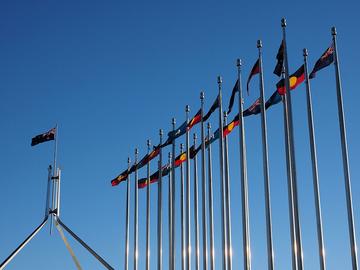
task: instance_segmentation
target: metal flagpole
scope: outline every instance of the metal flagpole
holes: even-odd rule
[[[135,192],[134,198],[135,202],[134,211],[134,255],[133,253],[134,258],[134,262],[133,269],[136,270],[138,269],[138,174],[137,170],[138,154],[139,152],[137,148],[135,148],[135,158],[134,163],[136,167],[135,168],[135,179],[134,184],[135,182],[134,189],[134,194]]]
[[[228,146],[228,137],[225,137],[224,140],[225,151],[224,155],[225,173],[225,184],[226,209],[226,213],[227,235],[227,241],[228,245],[226,250],[227,252],[227,258],[228,270],[232,270],[232,249],[231,228],[231,214],[230,193],[230,180],[229,167]],[[227,125],[227,113],[225,110],[223,114],[224,116],[224,125]]]
[[[126,203],[126,219],[125,238],[125,250],[124,269],[127,270],[128,270],[129,252],[129,234],[130,212],[130,177],[128,174],[127,179],[127,184]],[[128,170],[130,170],[130,166],[131,160],[129,156],[127,163],[128,161]]]
[[[317,226],[318,242],[319,250],[320,270],[326,270],[325,251],[324,241],[323,236],[323,230],[321,210],[320,192],[318,176],[317,157],[315,140],[314,127],[312,107],[312,101],[310,85],[308,70],[308,64],[307,59],[308,53],[307,49],[303,50],[304,61],[306,92],[307,107],[308,121],[309,134],[311,155],[312,164],[313,182],[315,203]]]
[[[288,187],[289,213],[291,241],[292,259],[292,270],[298,270],[298,258],[297,260],[298,255],[296,235],[294,216],[294,211],[295,213],[294,206],[293,189],[292,176],[291,163],[289,145],[288,122],[287,104],[286,99],[286,95],[282,96],[283,101],[284,123],[285,148],[286,156],[287,173]],[[284,66],[283,68],[282,75],[282,79],[285,79],[284,72],[285,74]]]
[[[55,133],[54,150],[53,165],[52,190],[52,209],[50,210],[54,210],[53,207],[55,207],[55,203],[56,187],[55,180],[57,168],[56,169],[57,163],[57,155],[58,137],[58,126],[56,123],[55,129]],[[52,234],[53,220],[53,215],[51,215],[50,224],[50,235]]]
[[[190,160],[189,131],[187,127],[186,130],[186,209],[185,207],[186,215],[186,254],[187,252],[186,261],[186,266],[187,264],[186,270],[190,270],[191,268],[191,230],[190,225],[191,227],[190,216]],[[185,112],[186,110],[186,117],[187,125],[189,122],[189,115],[190,109],[189,105],[186,105]]]
[[[151,185],[150,178],[150,160],[147,164],[147,179],[146,198],[146,203],[147,207],[146,212],[146,270],[150,270],[150,183]],[[151,141],[147,139],[147,143],[148,151],[147,150],[148,156],[150,153]]]
[[[185,192],[184,173],[184,169],[183,164],[182,162],[180,166],[181,174],[181,192],[180,196],[181,212],[181,256],[182,266],[182,270],[185,270],[186,260],[186,255],[187,257],[186,251],[185,222],[185,214],[184,212],[185,206],[184,204],[185,200],[184,196]],[[180,153],[183,154],[183,145],[181,142],[180,147]]]
[[[270,183],[268,153],[267,129],[267,125],[265,104],[264,83],[263,74],[262,51],[262,44],[261,40],[258,40],[257,45],[259,53],[260,87],[260,95],[261,115],[262,135],[263,157],[263,165],[264,181],[265,201],[266,223],[267,238],[268,266],[268,270],[274,270],[274,257],[273,246],[272,227],[271,206],[270,187]]]
[[[57,172],[57,177],[56,182],[57,180],[57,185],[58,187],[57,186],[56,202],[56,215],[59,216],[60,216],[60,198],[61,182],[61,171],[58,167]]]
[[[342,88],[340,76],[339,59],[337,48],[337,40],[336,38],[337,32],[335,27],[332,27],[332,32],[333,40],[335,55],[335,59],[334,63],[335,67],[336,87],[337,93],[338,113],[340,130],[342,153],[344,174],[346,194],[347,209],[348,219],[349,233],[351,249],[352,263],[352,270],[358,270],[358,263],[357,250],[356,239],[355,226],[353,214],[352,196],[351,187],[350,171],[349,166],[347,144],[346,134],[345,119],[344,111],[343,107]]]
[[[223,126],[222,103],[222,92],[221,88],[222,84],[222,80],[221,76],[218,76],[217,83],[218,81],[218,88],[219,92],[218,96],[219,108],[219,151],[220,171],[220,182],[221,204],[221,216],[222,222],[221,220],[222,236],[222,247],[223,261],[222,259],[223,270],[227,270],[226,250],[227,246],[226,227],[226,215],[225,194],[225,190],[224,167],[224,160],[223,137]]]
[[[168,236],[169,244],[169,268],[167,269],[171,269],[172,267],[172,257],[171,259],[172,253],[172,169],[173,171],[172,164],[172,156],[170,152],[168,154],[168,162],[170,170],[170,172],[168,175],[168,188],[169,186],[168,193],[168,225],[169,225],[168,229],[168,233],[169,237]]]
[[[297,243],[298,259],[298,269],[301,270],[303,269],[303,257],[301,235],[300,223],[299,210],[298,200],[297,183],[297,178],[295,156],[295,150],[293,129],[291,95],[290,90],[289,71],[289,67],[287,54],[286,33],[286,21],[284,17],[281,21],[283,31],[284,51],[285,80],[286,94],[285,92],[288,114],[289,150],[291,162],[291,171],[293,186],[293,194],[295,225]]]
[[[209,194],[209,198],[208,203],[209,201],[209,208],[208,206],[209,212],[209,222],[210,250],[210,270],[215,270],[215,259],[214,238],[214,232],[213,211],[213,196],[212,165],[212,156],[211,145],[209,142],[207,154],[208,154],[208,170],[209,188],[208,190]],[[211,129],[211,125],[209,122],[207,125],[207,135],[210,142],[211,137],[210,134]]]
[[[157,241],[158,249],[157,268],[158,270],[162,270],[162,148],[160,147],[159,157],[159,171],[158,192],[158,219],[157,230],[158,234]],[[163,145],[162,144],[163,130],[161,129],[159,130],[160,142],[160,146]]]
[[[172,229],[171,227],[172,233],[172,255],[171,253],[172,266],[171,270],[173,270],[176,268],[175,265],[175,258],[176,252],[175,254],[176,247],[175,249],[176,245],[175,236],[176,236],[175,232],[176,216],[175,211],[176,207],[175,202],[176,204],[176,190],[175,171],[175,163],[176,153],[175,149],[176,143],[175,145],[175,140],[174,138],[172,145],[172,195]],[[176,120],[175,118],[172,119],[173,131],[175,130]]]
[[[247,170],[246,148],[245,139],[245,131],[243,113],[243,102],[242,87],[241,68],[242,64],[240,59],[237,59],[238,76],[239,108],[239,118],[240,122],[239,127],[240,137],[239,135],[240,155],[241,181],[242,203],[243,242],[244,269],[248,270],[251,269],[251,261],[250,238],[249,224],[248,205]]]
[[[204,92],[200,92],[201,108],[201,163],[202,185],[202,226],[203,248],[203,270],[207,270],[207,260],[208,256],[207,247],[207,226],[206,219],[207,221],[206,212],[206,203],[207,199],[206,194],[206,180],[205,161],[206,163],[205,156],[205,134],[203,117],[204,111]],[[209,136],[208,139],[210,139]]]
[[[196,270],[200,270],[200,264],[199,255],[200,257],[199,250],[199,232],[198,211],[198,183],[197,160],[197,156],[195,155],[193,159],[194,173],[194,215],[195,235],[195,268]],[[196,149],[196,144],[197,136],[194,132],[193,136],[194,150]]]

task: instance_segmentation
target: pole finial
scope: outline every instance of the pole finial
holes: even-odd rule
[[[172,125],[175,126],[176,124],[176,118],[172,118]]]
[[[287,25],[286,18],[282,18],[281,21],[281,26],[285,28]]]
[[[159,129],[159,134],[161,138],[163,135],[163,129]]]
[[[210,129],[211,129],[211,123],[209,121],[207,124],[207,128]]]
[[[203,101],[205,97],[205,95],[204,91],[201,91],[200,94],[200,100],[202,100]]]
[[[138,148],[135,148],[135,155],[138,155],[139,152]]]
[[[187,113],[190,112],[190,106],[188,105],[186,105],[185,110]]]
[[[147,143],[148,148],[150,148],[151,144],[151,140],[149,139],[148,138]]]
[[[259,38],[259,40],[257,40],[257,48],[262,48],[262,42]]]
[[[306,57],[308,56],[308,51],[305,47],[303,50],[303,56]]]
[[[236,61],[236,65],[239,69],[241,67],[242,63],[241,59],[239,57]]]
[[[223,83],[222,82],[222,77],[219,75],[217,78],[218,85],[219,84]]]
[[[331,29],[331,32],[333,36],[336,36],[337,35],[337,31],[335,26],[334,25]]]

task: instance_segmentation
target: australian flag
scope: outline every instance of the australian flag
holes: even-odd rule
[[[55,139],[56,129],[57,128],[52,128],[47,132],[40,134],[32,138],[31,146],[35,146],[36,145],[44,142],[53,140]]]
[[[315,64],[313,69],[309,76],[310,79],[315,78],[316,74],[316,72],[326,67],[332,63],[333,63],[334,59],[334,48],[333,44],[328,48],[326,50],[318,60]]]

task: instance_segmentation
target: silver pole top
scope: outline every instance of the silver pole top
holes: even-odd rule
[[[147,143],[148,149],[150,149],[151,144],[151,140],[149,139],[148,138]]]
[[[238,58],[236,62],[236,65],[239,69],[242,65],[242,63],[241,59]]]
[[[259,39],[257,42],[257,48],[262,48],[262,41]]]
[[[207,124],[207,127],[210,131],[211,127],[211,123],[209,121]]]
[[[163,129],[159,129],[159,134],[161,138],[163,135]]]
[[[282,18],[281,21],[281,25],[284,29],[287,25],[287,23],[285,18]]]
[[[303,56],[306,57],[308,56],[308,51],[305,47],[303,50]]]
[[[228,115],[227,112],[228,111],[224,111],[223,113],[224,117],[224,119],[226,119]]]
[[[139,152],[138,148],[135,148],[135,155],[137,156]]]
[[[172,118],[172,125],[175,126],[176,122],[176,118]]]
[[[186,112],[190,112],[190,106],[188,105],[186,105],[185,110]]]
[[[205,97],[205,95],[204,91],[201,91],[200,94],[200,99],[203,101]]]
[[[129,156],[127,160],[128,164],[132,163],[131,162],[131,158]]]
[[[337,35],[337,31],[335,26],[334,25],[331,29],[331,32],[333,36],[336,36]]]
[[[219,84],[223,83],[222,82],[222,77],[219,75],[217,78],[218,85]]]

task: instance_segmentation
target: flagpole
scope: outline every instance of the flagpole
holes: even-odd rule
[[[242,91],[241,68],[242,64],[240,59],[237,59],[238,76],[239,106],[239,118],[240,122],[239,127],[240,134],[239,138],[240,150],[240,156],[241,180],[242,204],[242,212],[243,234],[243,247],[244,265],[244,269],[249,270],[251,269],[251,257],[250,240],[249,219],[248,210],[248,206],[247,181],[247,163],[246,154],[245,131],[243,113],[243,98]]]
[[[296,234],[294,217],[295,213],[294,206],[293,189],[292,176],[291,163],[289,145],[288,122],[287,104],[286,99],[286,95],[282,95],[283,101],[284,123],[285,148],[287,170],[288,190],[289,218],[291,239],[292,261],[292,270],[298,270],[298,254]],[[283,66],[282,77],[284,80],[285,78],[284,74],[285,70]]]
[[[137,170],[138,154],[139,152],[137,148],[135,148],[135,158],[134,163],[136,167],[135,168],[135,179],[134,183],[135,183],[134,187],[135,199],[134,197],[135,202],[134,217],[134,255],[133,253],[134,258],[134,262],[133,269],[136,270],[138,269],[138,174]]]
[[[297,244],[297,249],[299,254],[298,256],[298,266],[299,270],[303,270],[303,256],[301,236],[300,222],[299,211],[298,199],[297,184],[297,178],[295,156],[295,150],[293,129],[291,95],[290,90],[289,71],[289,67],[287,54],[286,33],[286,21],[284,17],[281,21],[283,33],[284,49],[284,54],[285,76],[285,81],[286,93],[285,93],[288,110],[289,138],[289,145],[291,164],[292,178],[293,186],[294,208],[295,225]]]
[[[306,91],[307,108],[309,133],[311,156],[312,164],[313,182],[315,202],[316,215],[317,223],[317,230],[319,251],[320,269],[322,270],[326,270],[325,253],[325,249],[323,235],[323,230],[321,210],[320,192],[318,176],[317,157],[315,139],[314,127],[312,105],[312,101],[310,85],[308,70],[308,64],[307,59],[308,53],[307,49],[303,49],[305,75]]]
[[[185,207],[186,213],[186,227],[187,225],[186,232],[186,246],[187,252],[186,263],[187,265],[186,270],[191,270],[191,230],[190,225],[191,227],[190,218],[190,152],[189,131],[187,127],[186,129],[186,209]],[[186,110],[186,119],[188,125],[189,123],[189,115],[190,109],[189,105],[186,105],[185,112]]]
[[[224,141],[225,151],[224,156],[225,162],[224,160],[225,168],[225,193],[226,201],[225,199],[226,205],[226,213],[227,235],[227,243],[228,245],[226,250],[227,252],[227,258],[228,270],[232,270],[232,249],[231,228],[231,214],[230,193],[230,182],[229,167],[228,146],[228,138],[229,137],[225,136]],[[227,113],[225,110],[223,114],[224,116],[224,125],[227,125]]]
[[[150,183],[150,163],[151,161],[150,160],[147,164],[147,178],[146,197],[146,203],[147,207],[146,212],[146,270],[150,270]],[[150,153],[151,141],[147,139],[147,143],[148,151],[147,150],[148,156]]]
[[[55,129],[55,133],[54,150],[53,165],[52,190],[52,207],[54,207],[55,203],[56,186],[55,182],[56,172],[57,161],[58,135],[58,124],[56,124]],[[53,222],[53,215],[51,215],[50,224],[50,235],[52,234]],[[50,209],[53,210],[55,209]]]
[[[157,241],[158,249],[157,268],[158,270],[162,270],[162,148],[160,147],[159,157],[159,171],[158,192],[158,221],[157,228],[158,234]],[[160,138],[160,145],[161,147],[162,143],[163,131],[161,128],[159,132]]]
[[[60,199],[61,183],[61,171],[58,167],[57,172],[57,186],[58,184],[56,199],[57,197],[56,204],[56,210],[57,210],[55,214],[58,216],[60,216]]]
[[[222,236],[222,252],[223,256],[222,260],[223,270],[227,270],[226,249],[227,247],[226,217],[225,193],[225,189],[224,168],[224,151],[223,142],[224,144],[223,137],[223,126],[222,103],[222,77],[219,75],[217,79],[218,85],[219,96],[218,94],[219,102],[219,150],[220,172],[220,182],[221,204],[221,216],[222,222],[221,220]]]
[[[206,212],[206,203],[207,199],[206,194],[206,184],[205,155],[205,138],[204,123],[203,119],[204,109],[204,92],[200,92],[201,108],[201,162],[202,184],[202,223],[203,251],[203,270],[207,270],[208,266],[207,265],[207,259],[208,255],[207,248],[207,226],[206,219],[207,221]]]
[[[209,188],[208,190],[209,194],[209,225],[210,245],[210,270],[215,270],[215,262],[214,235],[214,231],[213,210],[213,191],[212,170],[212,156],[211,145],[209,142],[207,154],[208,154],[208,168]],[[211,129],[211,125],[209,122],[207,125],[207,133],[209,140],[211,139],[210,134]]]
[[[182,162],[180,166],[181,174],[181,192],[180,196],[181,210],[181,256],[182,266],[182,270],[185,270],[186,260],[186,248],[185,229],[185,215],[184,211],[185,207],[184,204],[185,200],[184,195],[185,194],[184,171],[183,163]],[[183,151],[183,145],[181,142],[180,147],[180,152],[182,155]]]
[[[171,270],[175,270],[175,258],[176,252],[175,254],[176,247],[176,243],[175,239],[176,235],[175,233],[176,217],[175,213],[176,209],[176,189],[175,168],[175,163],[176,153],[175,146],[176,148],[175,140],[174,138],[172,145],[172,229],[171,227],[172,233],[172,252],[171,256],[172,262],[172,266]],[[176,127],[176,119],[174,118],[172,119],[173,131],[175,131]]]
[[[258,40],[257,45],[259,53],[260,82],[260,93],[261,115],[262,132],[263,160],[264,186],[265,194],[265,201],[266,223],[267,238],[268,266],[268,270],[274,270],[274,257],[273,244],[272,229],[271,206],[270,187],[270,183],[268,153],[267,127],[266,113],[265,104],[264,83],[263,74],[262,51],[262,44],[261,40]]]
[[[168,230],[169,250],[169,261],[168,259],[169,266],[168,270],[172,269],[172,169],[173,171],[172,164],[172,156],[170,151],[168,154],[168,162],[170,170],[170,172],[168,175]]]
[[[125,255],[124,266],[125,270],[128,270],[129,252],[129,234],[130,212],[130,177],[128,174],[127,179],[127,184],[126,203],[126,220],[125,239]],[[130,157],[128,157],[128,170],[130,170],[130,165],[131,161]]]
[[[200,270],[199,253],[199,232],[198,211],[198,178],[197,155],[195,155],[193,159],[194,173],[194,215],[195,235],[195,268],[196,270]],[[197,136],[195,132],[193,135],[194,151],[196,147]]]
[[[336,28],[332,27],[332,32],[333,40],[335,55],[335,62],[334,60],[336,82],[338,113],[341,141],[342,153],[344,176],[345,182],[346,196],[347,208],[348,220],[350,243],[351,247],[352,265],[353,270],[358,270],[358,265],[357,248],[356,241],[355,224],[353,214],[352,194],[351,187],[350,171],[349,167],[348,154],[346,134],[345,119],[344,111],[343,106],[342,87],[341,83],[339,63],[339,58],[337,50],[337,38],[336,40],[337,33]]]

